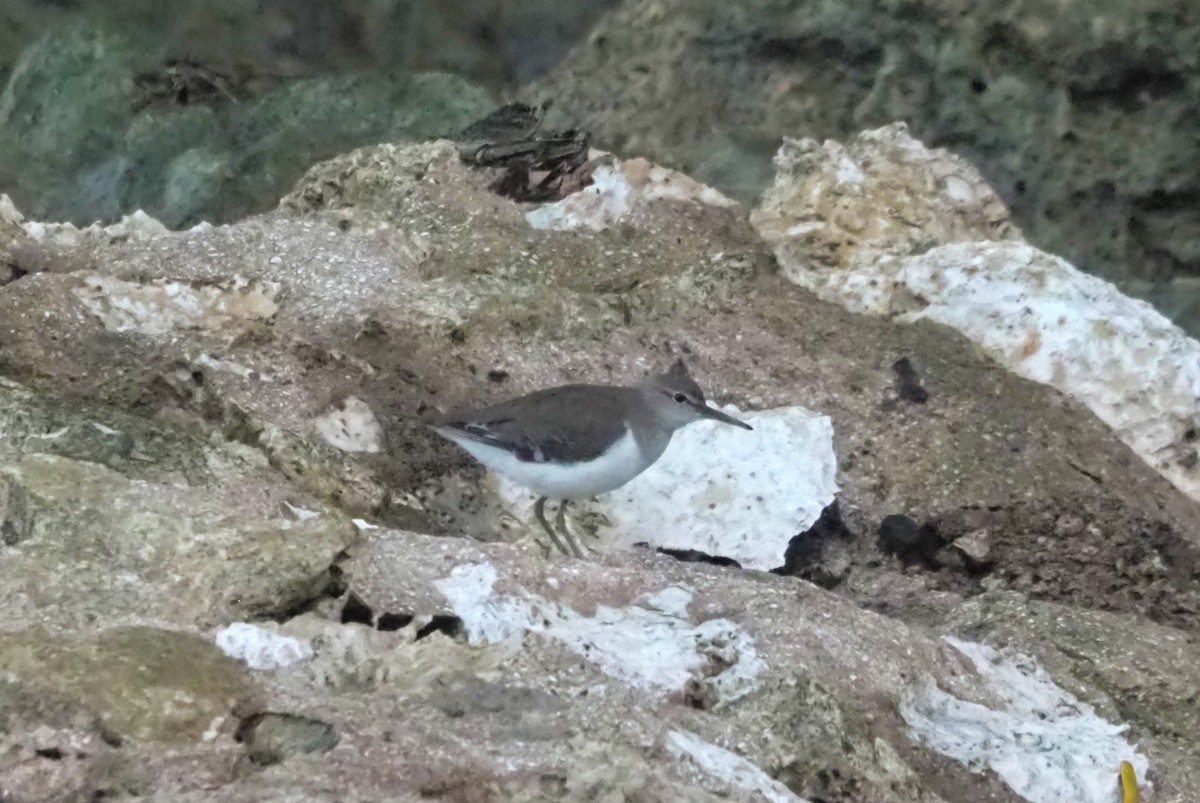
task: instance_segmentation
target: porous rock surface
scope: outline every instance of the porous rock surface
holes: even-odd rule
[[[937,700],[1010,720],[1063,721],[1066,779],[1083,796],[1129,760],[1154,784],[1154,801],[1187,801],[1200,769],[1195,747],[1198,586],[1198,507],[1077,400],[1001,368],[955,331],[932,321],[856,315],[800,286],[743,209],[666,171],[634,184],[625,209],[599,227],[534,228],[525,208],[488,191],[493,175],[461,166],[452,143],[364,148],[314,167],[273,212],[232,225],[167,234],[139,222],[82,231],[9,219],[11,279],[0,288],[0,607],[5,615],[0,647],[0,795],[23,801],[134,795],[163,800],[698,800],[1036,801],[998,760],[963,764],[916,733],[914,715],[937,717]],[[558,382],[631,382],[683,355],[712,399],[750,411],[800,405],[832,419],[841,511],[793,541],[776,574],[679,561],[650,550],[598,551],[586,562],[545,554],[474,464],[425,427],[436,410],[498,400]],[[925,173],[907,190],[963,248],[991,236],[1018,237],[975,175],[961,199],[985,210],[961,225],[943,216]],[[915,563],[880,552],[873,532],[892,513],[932,526],[947,546]],[[218,649],[235,634],[268,658],[284,636],[309,645],[254,671]],[[1043,693],[1048,710],[1013,709],[1014,677]],[[917,368],[923,397],[896,380],[900,359]],[[994,666],[977,663],[968,641],[999,648]],[[1096,767],[1074,761],[1092,749]]]
[[[738,4],[681,0],[627,0],[598,23],[552,72],[524,89],[529,99],[554,98],[561,118],[589,127],[604,147],[666,163],[742,199],[752,199],[772,182],[771,158],[783,136],[848,139],[860,130],[906,120],[921,141],[953,149],[979,167],[1034,244],[1098,276],[1138,288],[1193,333],[1198,331],[1194,278],[1200,266],[1195,196],[1200,185],[1197,47],[1200,12],[1189,0],[1152,0],[1134,5],[1113,0],[1087,0],[975,3],[959,0],[872,1],[852,3],[797,3],[790,0],[752,0]]]

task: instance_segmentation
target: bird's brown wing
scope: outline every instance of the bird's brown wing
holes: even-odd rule
[[[624,434],[627,427],[622,406],[630,389],[606,386],[570,385],[540,391],[491,407],[454,413],[444,417],[435,425],[435,429],[447,429],[476,441],[509,450],[520,460],[530,462],[571,462],[588,460],[597,457]]]

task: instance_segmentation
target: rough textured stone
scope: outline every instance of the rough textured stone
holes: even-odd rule
[[[39,690],[50,697],[75,700],[98,717],[111,734],[104,737],[118,745],[123,738],[138,741],[189,742],[198,740],[216,719],[229,715],[241,698],[251,695],[252,687],[244,667],[221,653],[210,641],[194,635],[143,627],[108,629],[92,639],[57,638],[39,629],[0,633],[0,671],[5,672],[8,682]]]
[[[1079,689],[1091,688],[1088,697],[1101,711],[1117,713],[1130,724],[1140,744],[1148,750],[1162,749],[1193,757],[1198,752],[1195,743],[1175,742],[1176,734],[1195,732],[1200,723],[1200,645],[1193,634],[1140,621],[1121,614],[1082,610],[1054,603],[1032,602],[1009,592],[989,592],[947,611],[948,624],[956,631],[971,637],[1012,644],[1035,658],[1059,677],[1076,676]],[[1200,782],[1200,775],[1194,769],[1179,777],[1156,781],[1155,799],[1185,799]]]
[[[900,6],[885,0],[848,4],[761,0],[738,4],[684,0],[632,0],[604,18],[553,73],[524,90],[528,98],[555,97],[561,119],[579,122],[596,132],[596,142],[615,151],[649,156],[748,200],[771,179],[766,164],[782,137],[847,138],[859,130],[905,120],[923,142],[951,147],[978,166],[1033,243],[1101,276],[1160,280],[1200,269],[1194,198],[1198,188],[1197,8],[1185,0],[1161,0],[1135,5],[1107,0],[1079,0],[1062,4],[1011,2],[982,6],[962,0],[920,0]]]
[[[861,133],[849,144],[786,139],[775,156],[776,179],[750,217],[763,238],[774,246],[785,275],[802,284],[810,272],[847,270],[887,255],[917,255],[941,244],[1022,239],[1002,201],[967,161],[944,150],[927,148],[909,135],[903,124]]]
[[[927,150],[899,125],[861,134],[849,148],[827,142],[823,158],[814,158],[815,142],[784,143],[777,160],[779,175],[751,220],[772,246],[787,278],[853,310],[908,320],[927,318],[956,328],[1016,373],[1056,387],[1084,402],[1149,464],[1194,498],[1200,499],[1200,480],[1195,443],[1200,417],[1200,345],[1144,303],[1129,298],[1110,285],[1020,241],[1005,219],[1002,206],[971,167],[944,152]],[[908,200],[913,193],[928,200],[921,204]],[[967,242],[1003,237],[1006,242]]]
[[[976,773],[911,737],[905,706],[934,690],[1013,718],[1004,687],[942,636],[974,637],[948,620],[965,598],[988,591],[1146,624],[1152,650],[1164,633],[1196,636],[1198,507],[1142,462],[1082,404],[1003,370],[946,327],[854,315],[784,277],[744,210],[662,169],[611,161],[612,175],[644,174],[628,204],[597,227],[534,228],[534,209],[489,192],[495,171],[466,169],[451,142],[365,148],[312,168],[277,211],[233,225],[164,234],[144,221],[80,230],[26,223],[18,253],[31,273],[0,287],[0,396],[2,515],[13,522],[0,573],[12,628],[42,624],[54,639],[90,639],[112,627],[156,625],[215,639],[236,621],[240,639],[292,638],[288,661],[256,660],[255,694],[191,742],[110,748],[37,768],[24,790],[119,790],[176,801],[337,799],[601,799],[605,793],[662,800],[780,795],[832,800],[1013,801],[1016,795],[994,771]],[[634,381],[683,354],[711,399],[758,411],[801,404],[832,421],[842,518],[809,567],[835,594],[793,578],[673,560],[648,551],[598,552],[586,563],[546,554],[480,470],[424,426],[436,410],[488,402],[564,381]],[[1198,765],[1177,719],[1155,718],[1155,703],[1138,709],[1134,731],[1104,742],[1101,784],[1120,756],[1137,761],[1168,800],[1186,788]],[[892,513],[935,524],[947,544],[986,528],[991,568],[954,564],[901,566],[868,537]],[[1028,661],[1007,672],[1092,704],[1105,723],[1130,723],[1108,681],[1057,663],[1040,679]],[[970,240],[989,217],[962,222],[923,171],[911,170],[927,231]],[[72,739],[104,743],[99,727],[66,704],[25,718],[10,737],[27,758],[42,748],[36,719],[64,723]],[[921,379],[923,405],[897,400],[895,364],[905,357]]]
[[[188,489],[135,482],[99,465],[44,455],[31,455],[0,470],[13,495],[20,493],[29,523],[7,551],[2,596],[10,621],[44,621],[52,627],[81,626],[90,621],[117,622],[132,616],[164,622],[211,624],[237,617],[283,615],[320,596],[330,583],[329,565],[354,536],[347,521],[326,515],[299,522],[286,513],[283,489],[248,484],[234,490]]]

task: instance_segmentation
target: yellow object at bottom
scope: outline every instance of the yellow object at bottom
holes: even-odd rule
[[[1120,769],[1120,783],[1122,794],[1122,803],[1138,803],[1139,799],[1139,794],[1136,773],[1132,765],[1127,761],[1122,761]]]

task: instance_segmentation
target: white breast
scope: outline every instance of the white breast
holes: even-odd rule
[[[648,458],[641,450],[628,427],[623,436],[594,461],[569,464],[559,464],[547,462],[527,462],[519,460],[509,451],[465,438],[450,430],[442,430],[443,434],[452,440],[491,470],[503,475],[540,495],[556,499],[573,499],[590,497],[616,489],[644,471],[659,455]]]

